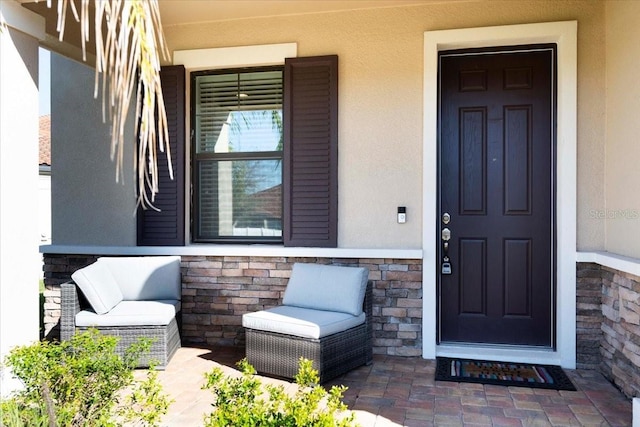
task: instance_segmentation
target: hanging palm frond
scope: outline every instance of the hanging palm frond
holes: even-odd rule
[[[158,152],[166,153],[170,176],[173,180],[173,171],[169,146],[166,114],[160,79],[160,60],[168,58],[169,54],[164,39],[157,0],[93,0],[95,7],[96,78],[94,97],[98,96],[101,87],[103,102],[103,119],[108,114],[111,124],[111,159],[116,161],[116,182],[123,177],[124,131],[129,110],[135,91],[136,119],[136,133],[138,137],[138,145],[134,159],[134,167],[137,178],[137,203],[144,208],[154,208],[153,203],[158,192],[158,179],[157,160]],[[89,40],[90,26],[90,0],[80,0],[80,14],[76,5],[76,0],[58,0],[57,7],[58,17],[57,30],[62,41],[68,9],[81,26],[83,56],[86,61],[86,44]],[[47,5],[51,8],[51,0],[47,0]]]

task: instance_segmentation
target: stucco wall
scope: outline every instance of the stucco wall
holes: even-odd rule
[[[298,42],[298,56],[338,54],[340,59],[339,108],[339,246],[344,247],[421,247],[422,117],[423,33],[429,30],[567,20],[578,20],[578,102],[578,245],[581,250],[602,249],[604,245],[604,223],[589,219],[589,210],[603,206],[604,158],[604,51],[604,3],[588,1],[483,2],[442,3],[440,4],[208,23],[164,27],[170,49],[176,50],[291,42]],[[408,223],[401,225],[396,224],[395,213],[398,205],[408,206]]]
[[[640,133],[640,85],[638,81],[638,69],[640,69],[640,54],[637,49],[640,44],[640,27],[638,23],[640,16],[640,1],[617,1],[606,3],[606,22],[607,26],[606,43],[606,83],[607,87],[606,150],[605,204],[593,213],[595,220],[605,224],[606,238],[605,249],[610,252],[633,257],[640,258],[640,192],[638,186],[640,179],[640,145],[637,140]]]
[[[293,42],[297,43],[299,56],[339,54],[339,248],[421,248],[422,227],[423,65],[423,35],[430,30],[570,20],[578,20],[578,205],[577,209],[578,249],[583,250],[604,250],[604,222],[590,218],[590,211],[604,207],[605,67],[605,3],[598,1],[473,1],[469,2],[447,2],[427,5],[216,22],[164,27],[170,50],[180,50]],[[53,193],[70,183],[71,189],[54,201],[54,244],[134,244],[133,192],[131,179],[126,179],[127,187],[113,186],[114,169],[101,151],[105,146],[90,148],[84,145],[89,140],[95,142],[102,138],[74,136],[72,142],[60,131],[59,137],[67,140],[65,159],[56,159],[69,167],[55,166],[68,172],[54,183]],[[67,115],[79,110],[77,106],[65,109],[70,102],[88,102],[75,97],[68,99],[58,90],[58,102]],[[407,206],[407,224],[396,224],[397,206]],[[81,131],[87,136],[98,120],[84,121]],[[95,154],[83,170],[76,166],[90,151]],[[93,88],[92,72],[85,76],[87,87]],[[71,116],[72,123],[78,122],[77,117]],[[69,203],[82,209],[69,208]]]
[[[19,25],[23,16],[10,5],[0,4],[0,15],[8,23],[0,29],[0,336],[0,361],[4,358],[14,346],[27,345],[38,339],[38,285],[40,261],[37,249],[39,241],[38,232],[38,205],[37,200],[38,172],[38,42],[36,38],[26,34],[21,30],[30,30]],[[4,397],[9,393],[24,386],[4,369],[0,369],[0,396]],[[33,26],[39,28],[37,21]]]
[[[52,144],[51,151],[55,172],[52,182],[52,244],[104,245],[136,245],[135,208],[135,183],[132,170],[132,143],[127,144],[124,167],[124,182],[116,183],[116,166],[110,159],[110,126],[103,123],[101,98],[93,99],[94,73],[93,68],[52,53],[51,58],[51,102],[52,106],[51,135]],[[133,134],[133,113],[126,134],[130,141]]]

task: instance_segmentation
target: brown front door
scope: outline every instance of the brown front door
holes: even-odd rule
[[[481,343],[554,347],[555,243],[554,237],[555,155],[555,127],[554,66],[555,50],[553,46],[530,46],[481,52],[443,51],[440,56],[440,112],[439,171],[440,209],[437,227],[439,240],[439,342],[444,343]],[[445,228],[451,233],[448,241],[442,233]]]

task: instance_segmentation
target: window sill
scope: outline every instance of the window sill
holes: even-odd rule
[[[594,252],[577,252],[577,262],[587,262],[599,264],[599,265],[630,274],[640,277],[640,259],[633,258],[615,254],[613,253],[602,251],[596,251]]]
[[[59,245],[53,244],[40,246],[40,252],[48,254],[83,254],[131,256],[170,255],[195,256],[253,256],[276,257],[322,257],[355,258],[422,259],[424,252],[420,249],[348,248],[284,247],[280,245],[257,244],[237,245],[195,244],[180,247],[174,246],[101,246],[77,245]]]

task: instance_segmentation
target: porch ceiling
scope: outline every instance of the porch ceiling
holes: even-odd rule
[[[321,1],[315,0],[245,0],[241,1],[213,0],[204,1],[200,0],[160,0],[160,8],[163,22],[165,26],[201,22],[207,22],[271,16],[290,15],[328,12],[361,9],[392,7],[430,3],[440,3],[452,0],[325,0]]]
[[[339,11],[406,6],[425,4],[457,2],[469,0],[303,0],[244,0],[240,1],[224,0],[159,0],[162,22],[164,27],[202,22],[211,22],[262,17],[334,12]],[[57,23],[57,3],[52,1],[52,7],[48,9],[46,0],[16,0],[26,8],[44,17],[46,24],[47,39],[42,41],[43,46],[62,54],[77,59],[81,59],[80,51],[81,41],[79,25],[74,20],[69,9],[65,29],[64,42],[58,42]],[[87,43],[87,50],[90,55],[95,53],[94,43]]]
[[[220,0],[159,0],[159,2],[163,25],[168,26],[194,23],[199,22],[211,22],[260,17],[333,12],[338,11],[393,7],[434,3],[443,3],[464,1],[466,0],[322,0],[244,0],[240,1]],[[55,34],[57,13],[56,3],[49,9],[45,0],[17,0],[25,7],[46,18],[48,34]]]
[[[466,0],[307,0],[159,0],[162,23],[164,27],[197,23],[235,20],[262,17],[324,13],[351,10],[357,10],[442,3],[462,2]],[[52,2],[52,7],[48,9],[46,0],[14,0],[26,8],[44,17],[46,38],[40,41],[43,47],[63,55],[84,62],[81,46],[80,26],[73,17],[70,9],[68,9],[63,42],[59,41],[57,29],[57,2]],[[95,47],[91,40],[86,46],[88,57],[88,63],[94,63]],[[90,28],[90,39],[93,40],[93,28]],[[78,5],[78,0],[72,0]],[[94,9],[92,1],[90,8]]]

